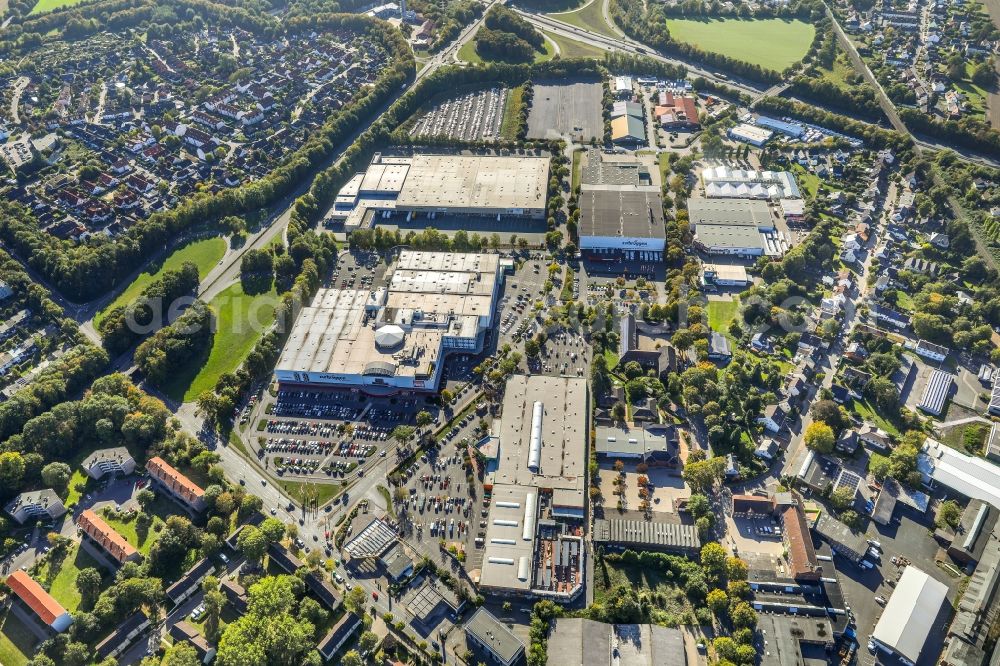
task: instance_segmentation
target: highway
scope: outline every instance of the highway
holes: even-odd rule
[[[663,55],[646,46],[627,37],[615,38],[583,29],[533,11],[515,8],[520,15],[537,27],[566,38],[584,42],[610,52],[623,52],[642,56],[665,63],[686,68],[690,76],[703,78],[707,80],[726,85],[752,96],[761,96],[765,91],[758,83],[729,77],[722,79],[715,74],[696,65]]]

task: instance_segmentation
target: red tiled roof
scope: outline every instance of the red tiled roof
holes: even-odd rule
[[[91,509],[87,509],[79,517],[78,526],[119,563],[123,563],[136,555],[137,551],[131,544]]]
[[[819,578],[816,555],[811,536],[804,514],[797,503],[786,508],[783,514],[783,523],[785,537],[788,543],[788,555],[791,569],[790,574],[792,578]]]
[[[160,457],[153,457],[147,462],[146,470],[154,477],[188,502],[192,504],[204,496],[204,490],[174,468]]]
[[[52,625],[58,617],[65,615],[67,611],[47,592],[33,579],[25,571],[17,570],[7,578],[6,583],[17,596],[47,625]]]

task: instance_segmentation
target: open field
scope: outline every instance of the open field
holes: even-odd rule
[[[22,666],[27,663],[34,650],[34,635],[28,627],[24,626],[21,620],[12,613],[8,611],[0,615],[0,663],[4,666]]]
[[[253,348],[260,337],[272,325],[278,296],[273,286],[268,292],[252,296],[245,294],[241,284],[237,283],[225,290],[208,304],[216,316],[216,328],[211,348],[203,362],[190,364],[191,370],[187,372],[180,372],[169,385],[163,387],[164,392],[172,398],[186,402],[193,401],[204,391],[213,389],[218,379],[222,374],[236,370]]]
[[[225,254],[226,244],[223,238],[210,238],[192,242],[180,248],[171,254],[166,260],[152,268],[152,272],[144,272],[113,301],[95,316],[95,325],[99,325],[103,315],[116,307],[126,305],[137,297],[151,283],[161,277],[164,272],[178,269],[185,261],[191,261],[197,265],[202,280],[211,269]]]
[[[601,0],[593,0],[586,5],[574,11],[548,14],[552,18],[577,27],[611,37],[619,36],[606,21],[603,14]]]
[[[667,19],[667,27],[675,40],[693,44],[704,50],[717,53],[772,70],[781,71],[800,60],[804,56],[813,40],[815,29],[812,25],[797,20],[789,21],[778,19],[746,20],[740,19],[704,20],[683,19]]]
[[[30,13],[32,15],[50,11],[64,7],[69,7],[77,4],[82,0],[39,0]]]
[[[725,333],[728,332],[729,323],[736,317],[739,306],[739,300],[735,298],[731,300],[710,300],[707,305],[707,309],[709,324],[710,328],[714,331]]]
[[[605,53],[604,50],[586,43],[561,36],[554,33],[542,30],[543,35],[556,44],[559,50],[559,56],[564,59],[571,58],[593,58],[602,59]]]
[[[177,507],[168,499],[159,495],[156,500],[147,508],[147,513],[151,514],[153,519],[148,528],[139,529],[135,518],[124,520],[101,514],[102,518],[134,547],[144,555],[148,555],[153,545],[159,538],[160,530],[165,523],[166,518],[173,514],[177,513]]]
[[[338,494],[342,490],[342,485],[338,483],[309,483],[298,481],[291,481],[281,480],[276,482],[289,496],[301,502],[313,500],[317,506],[321,506]]]
[[[68,547],[64,559],[53,561],[51,554],[42,561],[32,575],[43,587],[47,587],[50,594],[54,598],[68,610],[73,611],[79,607],[81,600],[81,593],[76,589],[75,581],[81,569],[92,567],[96,569],[104,575],[105,571],[96,560],[83,550],[77,542]]]

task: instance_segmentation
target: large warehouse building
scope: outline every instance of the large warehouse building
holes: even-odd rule
[[[750,257],[763,256],[782,256],[788,248],[788,242],[776,228],[770,207],[766,201],[747,199],[717,199],[696,198],[688,200],[689,225],[694,234],[694,244],[700,250],[709,254]]]
[[[917,568],[908,565],[904,570],[872,634],[872,640],[880,650],[897,655],[906,663],[917,663],[926,640],[937,620],[937,616],[947,598],[948,587]]]
[[[507,383],[499,432],[499,442],[487,462],[484,486],[491,495],[479,585],[496,594],[571,597],[582,589],[584,552],[580,538],[563,532],[557,520],[581,521],[585,515],[584,487],[587,470],[586,450],[588,413],[587,380],[582,378],[514,375]]]
[[[403,250],[386,286],[375,291],[347,289],[319,289],[311,306],[301,310],[274,372],[279,383],[350,388],[381,395],[402,391],[437,391],[446,355],[451,352],[476,353],[482,349],[486,332],[494,325],[495,304],[502,282],[500,256],[495,254],[428,252]]]
[[[658,261],[662,259],[666,241],[662,200],[657,185],[641,185],[583,184],[578,202],[580,207],[579,234],[581,252],[587,260],[608,262],[621,261]]]
[[[550,160],[546,157],[501,156],[491,155],[434,155],[388,156],[376,154],[365,172],[354,176],[339,192],[329,217],[334,220],[342,220],[347,231],[373,227],[378,220],[401,216],[409,220],[421,214],[431,219],[439,215],[491,216],[541,219],[545,216]]]

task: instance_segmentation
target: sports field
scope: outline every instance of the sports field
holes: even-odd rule
[[[201,363],[196,362],[191,364],[193,372],[180,372],[169,386],[163,386],[163,391],[172,398],[186,402],[194,401],[204,391],[213,389],[219,377],[225,373],[235,371],[247,356],[264,333],[273,324],[275,307],[279,299],[273,286],[269,292],[251,296],[244,293],[241,284],[237,283],[225,290],[208,304],[214,313],[216,329],[210,351]]]
[[[37,14],[50,11],[64,7],[74,6],[82,0],[40,0],[33,8],[30,14]]]
[[[750,20],[736,19],[704,20],[682,19],[667,19],[667,27],[673,39],[695,45],[706,51],[717,53],[772,70],[781,71],[800,60],[806,53],[814,37],[815,27],[807,23],[795,20],[770,19]]]
[[[226,241],[221,238],[209,238],[192,242],[176,250],[160,264],[155,265],[148,271],[141,274],[113,301],[95,316],[95,325],[99,325],[104,315],[115,307],[126,305],[139,296],[148,285],[161,277],[164,272],[178,269],[185,261],[191,261],[197,265],[200,277],[203,279],[211,269],[224,256],[226,249]]]

